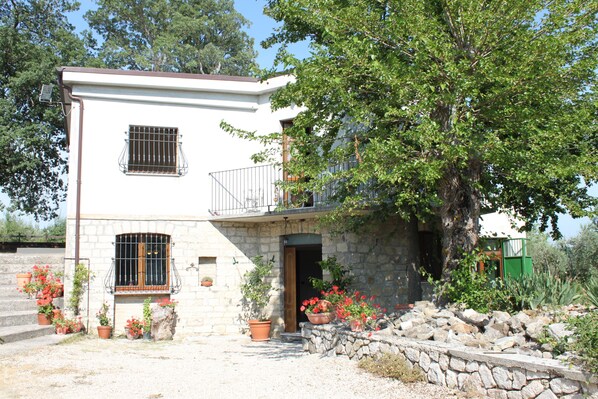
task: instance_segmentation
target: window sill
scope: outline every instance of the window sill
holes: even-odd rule
[[[171,294],[170,289],[158,290],[155,289],[151,290],[143,290],[138,289],[134,290],[118,290],[114,291],[113,295],[116,296],[124,296],[145,295],[149,295],[153,294],[166,295]]]

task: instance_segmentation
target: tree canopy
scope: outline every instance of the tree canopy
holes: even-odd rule
[[[94,34],[98,35],[102,40],[99,45],[95,45],[99,58],[110,68],[125,68],[135,70],[234,75],[247,75],[256,67],[253,40],[241,29],[250,22],[234,9],[233,0],[97,0],[98,9],[88,11],[85,16]],[[94,42],[92,34],[87,34],[90,43]]]
[[[13,209],[33,214],[40,218],[49,219],[55,216],[60,201],[64,199],[65,183],[62,178],[66,168],[66,145],[63,116],[59,104],[42,104],[38,99],[42,84],[48,84],[56,81],[56,67],[62,65],[81,65],[85,56],[84,44],[73,32],[73,26],[68,23],[64,13],[74,10],[79,4],[69,0],[11,0],[0,3],[0,88],[0,153],[0,188],[9,198]],[[58,100],[54,91],[54,101]]]
[[[477,246],[480,214],[484,209],[499,209],[512,212],[525,221],[527,230],[537,221],[543,230],[551,227],[556,237],[558,214],[568,212],[575,217],[595,215],[597,201],[586,189],[598,179],[598,135],[596,129],[597,102],[595,89],[598,60],[596,2],[577,0],[520,0],[500,1],[440,0],[270,0],[265,11],[282,25],[264,44],[283,44],[278,59],[297,79],[273,96],[274,108],[301,105],[304,109],[285,132],[293,141],[290,173],[305,176],[295,184],[295,190],[317,190],[332,186],[341,216],[366,207],[381,215],[398,214],[406,218],[437,221],[442,239],[445,272],[455,267],[464,252],[472,251]],[[302,61],[285,52],[284,46],[306,39],[311,41],[311,55]],[[279,136],[268,135],[263,141],[281,140]]]

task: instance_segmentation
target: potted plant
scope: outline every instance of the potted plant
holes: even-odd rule
[[[271,321],[265,313],[265,309],[269,302],[271,294],[272,286],[270,282],[266,280],[271,273],[274,264],[274,260],[266,260],[261,256],[257,256],[252,259],[255,267],[244,274],[244,281],[241,286],[241,292],[243,296],[247,319],[253,341],[262,341],[269,340],[271,325]]]
[[[52,321],[53,310],[54,308],[52,302],[52,297],[48,296],[49,295],[45,295],[37,299],[38,313],[38,325],[51,325]]]
[[[143,311],[143,339],[147,340],[151,339],[151,327],[152,319],[151,302],[152,298],[149,297],[144,300]]]
[[[108,317],[109,306],[107,302],[104,302],[102,306],[96,315],[98,319],[100,324],[97,328],[99,338],[104,339],[109,339],[111,335],[112,331],[112,326],[110,325],[110,321]]]
[[[69,331],[69,321],[61,317],[57,317],[52,320],[52,324],[55,326],[56,334],[63,335],[68,333]]]
[[[366,295],[362,295],[359,291],[355,291],[352,295],[347,295],[337,306],[336,312],[339,320],[348,322],[352,331],[363,331],[365,327],[375,328],[379,313],[382,313],[379,305],[373,303],[374,298],[373,296],[368,298]]]
[[[126,334],[127,338],[131,340],[135,339],[140,338],[143,332],[144,324],[143,322],[135,317],[131,317],[127,322],[125,326]]]
[[[18,273],[16,274],[17,282],[17,289],[21,291],[25,286],[26,285],[30,283],[32,278],[32,273],[28,272],[24,272],[26,273]]]
[[[204,276],[201,280],[201,286],[207,287],[211,287],[213,284],[213,278],[208,276]]]
[[[334,311],[333,313],[332,303],[327,300],[316,297],[312,297],[303,301],[300,310],[304,311],[310,323],[315,324],[323,324],[330,323],[334,318]]]

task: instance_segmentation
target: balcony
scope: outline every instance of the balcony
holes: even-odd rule
[[[312,192],[296,195],[284,190],[281,185],[284,180],[292,180],[292,178],[285,177],[281,165],[264,165],[258,166],[210,173],[212,184],[210,214],[215,217],[229,217],[233,216],[246,217],[279,214],[301,213],[323,211],[334,203],[335,185],[330,183],[323,192]],[[349,168],[349,164],[330,168],[328,173],[332,174]]]

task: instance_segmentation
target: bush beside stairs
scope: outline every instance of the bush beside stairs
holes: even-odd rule
[[[31,255],[9,254],[0,254],[0,345],[54,334],[54,326],[41,326],[37,324],[37,311],[36,300],[17,290],[16,273],[31,271],[33,265],[63,265],[63,257],[56,255]],[[63,298],[56,298],[53,303],[63,309]]]

